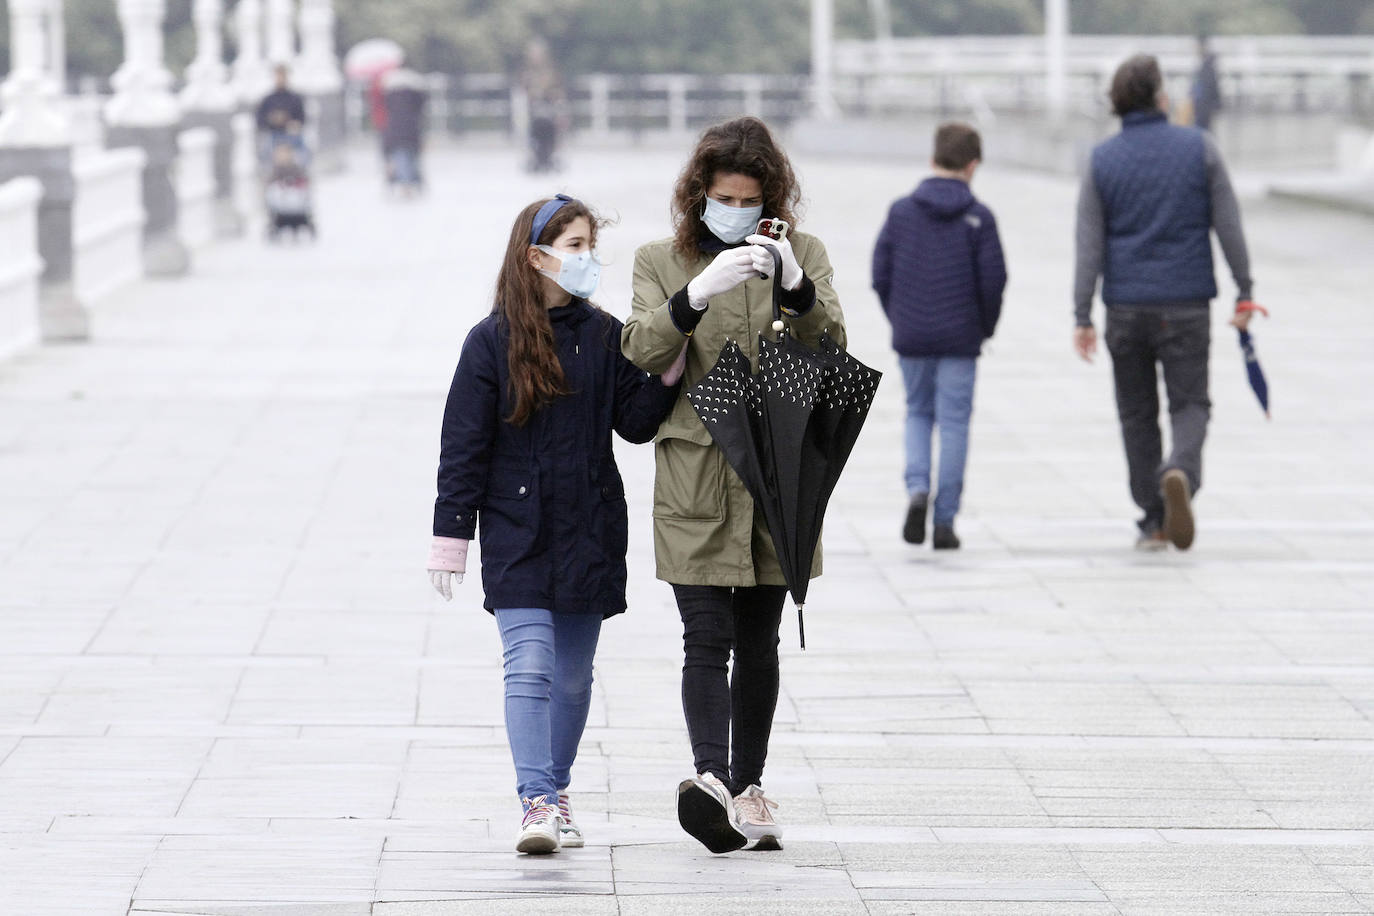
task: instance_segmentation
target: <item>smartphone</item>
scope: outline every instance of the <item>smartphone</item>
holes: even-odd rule
[[[784,220],[775,218],[764,218],[757,223],[756,234],[765,235],[777,240],[781,240],[785,238],[790,225]]]

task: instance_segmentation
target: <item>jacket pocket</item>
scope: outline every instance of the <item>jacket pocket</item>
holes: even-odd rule
[[[497,470],[488,479],[486,498],[479,515],[482,538],[483,553],[523,553],[535,544],[539,526],[539,504],[537,496],[537,476],[529,471]]]
[[[653,517],[674,519],[718,522],[723,521],[726,503],[724,459],[714,443],[704,445],[684,438],[662,438],[656,445],[656,473]]]
[[[492,500],[527,500],[533,490],[535,478],[533,474],[522,472],[495,472],[490,475],[487,488],[487,499],[489,504]]]
[[[593,529],[602,570],[607,575],[623,569],[628,548],[628,515],[623,483],[618,474],[602,479],[593,508]],[[623,573],[614,577],[622,580]]]

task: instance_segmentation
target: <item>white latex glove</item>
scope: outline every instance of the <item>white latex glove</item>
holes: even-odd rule
[[[427,564],[432,586],[446,601],[452,599],[452,588],[451,577],[455,577],[457,583],[462,584],[464,577],[469,540],[435,536],[432,541],[430,556]]]
[[[439,594],[447,601],[452,601],[452,590],[451,577],[459,584],[463,583],[464,573],[456,573],[446,570],[428,570],[432,585]]]
[[[803,272],[797,261],[789,240],[785,237],[780,240],[763,235],[749,235],[745,240],[753,246],[748,250],[760,252],[755,256],[758,273],[771,277],[774,267],[772,255],[762,246],[771,246],[777,249],[782,259],[782,287],[790,291],[797,289],[802,282]],[[762,261],[757,260],[761,254]]]
[[[703,272],[689,282],[687,288],[690,305],[699,311],[705,309],[710,298],[727,293],[746,280],[757,275],[751,248],[745,246],[722,251]]]

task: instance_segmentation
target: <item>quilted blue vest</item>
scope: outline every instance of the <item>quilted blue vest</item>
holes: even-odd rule
[[[1198,129],[1172,126],[1162,112],[1132,112],[1123,117],[1122,132],[1095,147],[1091,159],[1092,174],[1103,205],[1105,236],[1102,299],[1108,306],[1117,305],[1208,301],[1217,295],[1210,236],[1211,206],[1203,134]]]

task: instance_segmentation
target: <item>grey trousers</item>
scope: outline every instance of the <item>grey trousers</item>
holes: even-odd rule
[[[1198,308],[1109,306],[1104,340],[1113,360],[1116,399],[1128,466],[1131,497],[1146,514],[1139,524],[1142,531],[1156,530],[1162,525],[1164,510],[1159,478],[1166,470],[1177,468],[1185,473],[1195,494],[1202,484],[1202,451],[1210,416],[1209,379],[1210,317],[1207,307]],[[1159,417],[1160,402],[1157,366],[1162,367],[1171,425],[1171,452],[1166,460],[1163,455]]]

